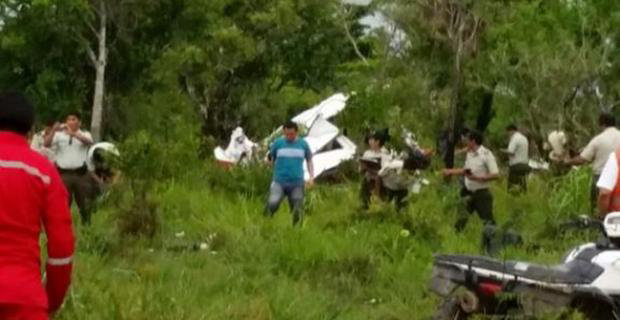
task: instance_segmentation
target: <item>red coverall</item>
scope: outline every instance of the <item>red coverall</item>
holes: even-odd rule
[[[66,190],[54,165],[43,156],[30,149],[25,137],[6,131],[0,131],[0,319],[47,319],[49,314],[59,309],[69,286],[71,278],[72,260],[74,249],[74,238]],[[45,289],[42,284],[39,238],[43,227],[47,235],[47,260]]]

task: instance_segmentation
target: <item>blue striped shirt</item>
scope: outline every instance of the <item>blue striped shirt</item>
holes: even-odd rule
[[[280,183],[303,184],[304,180],[304,175],[303,166],[304,160],[311,160],[312,155],[308,143],[302,138],[298,138],[294,141],[290,141],[283,137],[282,137],[275,140],[271,146],[270,153],[274,163],[274,168],[273,181]]]

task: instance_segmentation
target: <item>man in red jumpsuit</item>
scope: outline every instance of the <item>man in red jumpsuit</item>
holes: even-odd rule
[[[0,319],[40,320],[45,319],[60,308],[70,283],[74,245],[74,238],[70,212],[68,206],[68,196],[58,173],[53,164],[43,156],[30,149],[26,137],[34,121],[34,108],[22,95],[14,93],[0,94]],[[39,237],[43,227],[47,236],[47,251],[46,280],[44,285],[41,277]]]

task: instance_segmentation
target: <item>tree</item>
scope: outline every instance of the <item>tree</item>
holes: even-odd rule
[[[179,77],[183,88],[194,101],[204,122],[203,134],[223,140],[228,137],[229,130],[242,121],[250,124],[250,133],[260,126],[262,130],[271,130],[274,125],[272,118],[281,119],[298,110],[287,110],[288,106],[276,97],[281,97],[287,88],[318,91],[337,86],[335,74],[339,65],[346,61],[361,59],[350,42],[359,36],[353,15],[335,15],[333,10],[341,5],[337,0],[285,0],[271,1],[239,0],[192,0],[186,2],[182,13],[177,23],[182,26],[192,25],[193,32],[184,31],[184,36],[173,42],[164,55],[163,60],[167,70],[179,70],[171,77]],[[343,18],[347,27],[343,29]]]

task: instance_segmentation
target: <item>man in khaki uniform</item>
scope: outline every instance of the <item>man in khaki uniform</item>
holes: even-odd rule
[[[45,146],[56,150],[55,164],[59,172],[69,194],[69,203],[70,205],[75,197],[83,223],[88,224],[91,216],[93,201],[96,195],[96,185],[91,175],[89,174],[87,164],[89,147],[94,143],[90,133],[81,129],[81,119],[79,113],[69,113],[64,124],[57,123],[45,138]]]
[[[591,211],[595,209],[598,196],[598,189],[596,185],[605,164],[608,159],[610,154],[620,147],[620,131],[615,126],[615,118],[612,114],[606,113],[602,113],[599,117],[599,124],[603,131],[592,139],[579,155],[571,159],[564,160],[564,163],[568,165],[579,165],[591,162],[593,175],[592,180],[590,193],[591,199]]]
[[[509,144],[507,149],[501,151],[509,156],[508,184],[508,190],[512,192],[512,190],[521,192],[527,190],[527,176],[529,172],[529,155],[528,157],[529,146],[528,139],[520,132],[514,124],[510,124],[507,128],[510,138]]]
[[[475,211],[484,222],[490,224],[495,224],[493,216],[493,197],[489,190],[491,181],[499,178],[499,172],[496,160],[491,151],[482,145],[483,141],[483,135],[475,131],[472,131],[467,134],[465,139],[467,148],[467,153],[464,168],[446,169],[443,170],[443,176],[464,176],[464,181],[465,189],[462,194],[466,201],[467,212],[471,213]],[[469,219],[465,216],[458,220],[455,226],[456,230],[462,230]]]

